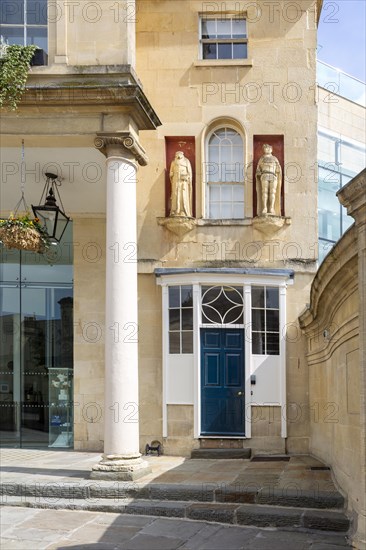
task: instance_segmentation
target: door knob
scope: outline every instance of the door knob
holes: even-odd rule
[[[238,393],[237,391],[237,396],[241,396],[245,393],[241,391],[240,391]]]

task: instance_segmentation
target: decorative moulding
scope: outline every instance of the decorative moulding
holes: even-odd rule
[[[270,236],[284,227],[293,223],[290,217],[277,216],[268,214],[255,217],[252,222],[253,228],[267,236]]]
[[[180,237],[189,232],[197,225],[196,219],[191,217],[175,216],[169,216],[171,217],[158,218],[158,224],[164,227],[171,232]]]

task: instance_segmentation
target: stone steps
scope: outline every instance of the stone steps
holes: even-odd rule
[[[13,496],[5,495],[2,500],[2,504],[8,506],[19,506],[36,508],[65,509],[119,513],[127,514],[178,518],[245,526],[251,526],[263,528],[268,527],[290,530],[313,530],[330,532],[345,533],[349,530],[350,524],[349,520],[344,513],[335,510],[313,509],[308,508],[243,504],[166,500],[122,499],[114,500],[110,498],[91,498],[87,499],[75,498],[60,498],[54,497],[42,498],[38,496]]]
[[[19,483],[4,482],[0,485],[1,501],[2,505],[25,506],[39,508],[57,508],[145,515],[178,518],[261,527],[275,527],[281,529],[308,529],[346,533],[351,525],[343,510],[345,504],[343,496],[338,491],[312,491],[299,488],[295,489],[270,485],[250,483],[235,484],[204,482],[195,484],[126,482],[118,481],[100,481],[85,479],[72,481],[68,478],[63,481]]]
[[[254,504],[272,506],[286,506],[296,508],[335,509],[343,509],[345,504],[343,496],[338,491],[313,491],[302,489],[293,489],[269,486],[260,488],[255,487],[255,483],[245,484],[205,483],[198,484],[154,483],[145,484],[133,482],[99,481],[84,480],[80,482],[21,483],[3,482],[0,486],[0,492],[2,496],[33,497],[45,500],[49,498],[90,500],[95,499],[110,499],[117,500],[129,498],[136,500],[209,502],[227,504]]]
[[[251,455],[251,448],[200,448],[192,450],[191,455],[191,459],[250,459]]]

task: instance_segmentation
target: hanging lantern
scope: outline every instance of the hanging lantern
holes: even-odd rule
[[[32,206],[35,217],[39,219],[40,224],[43,225],[49,236],[53,241],[60,242],[68,224],[70,219],[63,211],[64,208],[57,187],[62,185],[56,181],[58,177],[57,175],[50,173],[46,173],[46,183],[40,200],[41,204],[38,206]],[[56,203],[57,199],[62,207],[60,208]],[[45,202],[43,205],[42,203],[45,197]]]

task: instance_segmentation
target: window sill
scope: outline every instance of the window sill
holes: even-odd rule
[[[193,63],[195,67],[208,67],[235,66],[233,67],[242,66],[246,66],[250,67],[253,66],[253,59],[219,59],[215,60],[209,59],[207,60],[197,60]]]
[[[197,219],[197,225],[200,226],[247,226],[252,225],[253,218],[244,218],[242,219]]]

